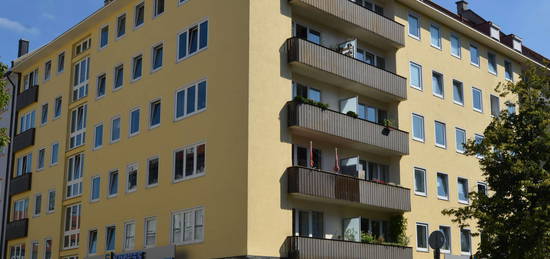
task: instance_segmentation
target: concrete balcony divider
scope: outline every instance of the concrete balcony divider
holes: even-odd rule
[[[288,119],[288,126],[299,130],[301,134],[308,136],[314,136],[310,133],[320,134],[325,136],[324,140],[334,139],[333,141],[343,145],[347,142],[355,148],[363,149],[369,151],[387,153],[397,155],[405,155],[409,153],[409,142],[408,133],[400,130],[391,128],[388,135],[384,135],[385,128],[384,126],[365,120],[351,117],[347,115],[328,109],[322,109],[316,106],[291,101],[287,103]]]
[[[38,100],[38,85],[35,85],[35,86],[28,87],[30,88],[17,95],[16,111],[18,111],[34,103]]]
[[[32,179],[32,174],[30,173],[25,173],[22,175],[11,179],[10,183],[9,192],[10,196],[11,196],[28,191],[31,189]]]
[[[330,200],[351,202],[382,210],[403,212],[411,210],[410,193],[409,189],[393,185],[372,182],[345,175],[301,167],[291,167],[287,169],[288,187],[288,193]]]
[[[289,38],[286,43],[289,64],[299,64],[305,67],[297,72],[305,74],[334,84],[339,87],[345,88],[366,95],[379,95],[383,98],[395,101],[400,101],[407,98],[406,78],[356,59],[340,53],[328,48],[309,41],[298,38]]]
[[[24,219],[20,220],[14,221],[8,223],[6,226],[6,240],[12,240],[20,238],[26,237],[28,233],[28,219]]]
[[[13,141],[13,145],[14,153],[24,149],[30,146],[34,145],[35,139],[35,128],[31,128],[15,136]]]
[[[297,11],[307,16],[307,13],[313,13],[321,20],[330,20],[331,24],[336,27],[344,30],[350,27],[354,27],[365,32],[371,37],[380,38],[380,41],[385,41],[397,48],[405,46],[405,35],[404,26],[387,17],[381,15],[348,0],[290,0],[291,4],[300,8],[304,11]]]
[[[354,259],[412,259],[412,248],[408,247],[395,246],[391,245],[373,244],[347,241],[306,237],[290,236],[285,241],[282,251],[283,257],[291,259],[341,259],[339,258]]]

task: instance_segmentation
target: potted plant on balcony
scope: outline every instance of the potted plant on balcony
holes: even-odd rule
[[[328,108],[328,104],[320,102],[315,101],[311,99],[300,96],[297,96],[293,98],[293,102],[294,101],[300,104],[307,104],[315,106],[320,108],[323,110],[329,109]]]
[[[384,136],[388,136],[390,132],[390,128],[393,127],[393,121],[389,119],[385,119],[383,122],[384,128],[382,131],[382,133]]]
[[[358,114],[352,111],[349,111],[345,114],[347,115],[354,118],[358,118]]]

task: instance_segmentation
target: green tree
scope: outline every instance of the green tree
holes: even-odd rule
[[[470,205],[463,207],[444,210],[443,214],[452,216],[452,220],[462,227],[475,223],[479,232],[473,234],[482,238],[476,254],[482,258],[550,258],[550,76],[548,70],[538,67],[530,67],[521,75],[521,82],[497,85],[497,90],[503,98],[511,94],[516,101],[518,112],[512,113],[504,111],[490,123],[484,132],[484,139],[477,143],[471,139],[466,145],[467,155],[478,157],[485,181],[489,184],[489,195],[475,192],[470,193]]]
[[[4,80],[5,73],[7,70],[7,66],[4,64],[0,62],[0,113],[5,109],[7,104],[8,104],[9,98],[9,94],[6,88],[6,80]],[[9,142],[9,138],[7,132],[8,129],[4,128],[0,128],[0,148],[6,146]]]

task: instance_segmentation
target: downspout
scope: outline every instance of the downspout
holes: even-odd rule
[[[15,108],[17,99],[18,87],[21,82],[21,73],[10,71],[8,71],[5,76],[12,86],[11,108],[10,127],[9,132],[10,142],[8,145],[7,161],[8,163],[6,174],[6,178],[4,186],[4,203],[2,207],[2,212],[4,216],[2,224],[2,229],[0,239],[2,241],[0,253],[2,256],[2,258],[7,258],[7,240],[5,239],[6,235],[6,229],[9,218],[9,214],[11,202],[11,198],[9,195],[9,190],[12,173],[11,174],[14,161],[14,157],[12,153],[12,149],[16,126],[17,119],[16,117],[17,113]],[[17,76],[17,87],[11,79],[10,75],[14,72]]]

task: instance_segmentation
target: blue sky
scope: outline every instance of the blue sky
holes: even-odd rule
[[[47,43],[92,13],[103,5],[103,0],[1,0],[0,17],[0,62],[7,63],[16,58],[17,50],[17,40],[22,37],[31,41],[31,51]],[[550,11],[550,0],[527,0],[523,1],[513,0],[469,0],[469,6],[480,15],[500,26],[505,33],[513,33],[523,38],[524,44],[550,58],[550,21],[549,17]],[[439,4],[451,10],[456,12],[455,0],[434,0]],[[277,0],[264,0],[268,2]]]

